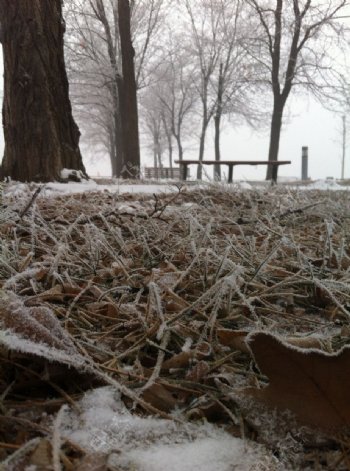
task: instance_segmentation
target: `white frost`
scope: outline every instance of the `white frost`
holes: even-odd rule
[[[103,387],[87,393],[79,403],[80,413],[69,411],[63,419],[61,433],[91,453],[97,452],[107,454],[113,466],[138,471],[223,471],[230,471],[234,469],[238,471],[278,469],[276,461],[264,448],[254,443],[235,438],[220,428],[209,424],[178,423],[158,418],[143,418],[129,412],[121,401],[118,393],[112,387]]]

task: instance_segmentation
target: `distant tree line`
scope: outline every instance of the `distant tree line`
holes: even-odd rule
[[[197,149],[199,160],[203,160],[207,150],[209,128],[214,130],[211,157],[221,160],[221,132],[224,125],[236,126],[243,123],[261,129],[270,118],[270,140],[268,160],[277,160],[282,126],[287,102],[292,93],[311,93],[326,105],[346,103],[348,98],[348,79],[345,67],[348,39],[345,17],[349,2],[345,0],[319,1],[311,0],[65,0],[62,13],[61,0],[24,0],[20,3],[9,0],[0,0],[5,69],[4,127],[6,146],[1,173],[19,179],[48,179],[58,175],[60,168],[69,166],[85,172],[78,147],[79,131],[73,120],[68,97],[67,69],[73,110],[85,141],[96,152],[109,153],[113,176],[138,178],[140,170],[139,129],[153,156],[155,166],[173,166],[173,158],[184,159],[188,148]],[[35,172],[28,170],[32,159],[38,162]],[[65,31],[65,68],[63,59],[63,35]],[[216,166],[215,175],[220,179],[220,166]],[[197,178],[201,178],[202,167],[198,166]],[[21,126],[23,141],[17,141]],[[267,173],[268,180],[272,177],[272,166]],[[55,40],[50,36],[50,29],[54,30]],[[22,166],[19,154],[27,163]],[[51,172],[51,160],[56,171]],[[39,132],[44,129],[46,138]]]
[[[246,123],[251,126],[260,127],[270,119],[270,142],[268,160],[277,160],[285,106],[292,91],[301,93],[303,89],[314,94],[320,100],[340,102],[346,98],[347,78],[340,59],[345,52],[346,42],[346,30],[343,15],[349,2],[342,0],[322,2],[307,0],[198,0],[194,2],[190,0],[141,0],[132,2],[131,17],[141,130],[153,154],[155,166],[167,165],[172,167],[174,154],[180,160],[184,158],[186,146],[197,147],[199,160],[204,159],[209,125],[214,128],[214,142],[210,156],[221,159],[220,136],[223,125],[235,125]],[[121,120],[118,108],[118,85],[121,74],[121,65],[117,13],[110,0],[66,1],[68,32],[67,47],[68,69],[72,85],[72,97],[78,120],[88,141],[108,152],[111,160],[113,174],[119,177],[123,159],[118,143],[121,139]],[[220,179],[220,166],[214,171]],[[201,165],[196,176],[201,179]],[[271,178],[272,166],[266,175]]]

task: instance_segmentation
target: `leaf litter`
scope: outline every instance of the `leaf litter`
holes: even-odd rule
[[[173,470],[202,469],[225,471],[231,469],[349,469],[347,382],[350,304],[349,197],[348,192],[302,191],[286,187],[263,190],[240,191],[234,187],[211,185],[198,189],[178,186],[175,191],[160,195],[94,192],[46,197],[43,190],[26,210],[37,187],[27,186],[16,192],[11,186],[2,199],[0,270],[0,357],[2,373],[0,383],[0,458],[3,469],[118,469],[155,470],[165,468],[164,460],[173,459]],[[337,410],[336,420],[322,400]]]

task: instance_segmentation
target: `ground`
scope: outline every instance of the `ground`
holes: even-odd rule
[[[210,471],[281,469],[348,469],[347,411],[335,411],[345,386],[335,378],[335,389],[318,397],[307,381],[320,386],[321,380],[299,368],[288,375],[299,361],[304,369],[311,360],[323,370],[323,362],[335,362],[329,370],[341,368],[342,355],[347,355],[349,338],[349,191],[334,184],[321,182],[306,189],[283,186],[271,188],[230,185],[98,186],[91,182],[83,184],[49,184],[37,192],[37,186],[11,183],[5,186],[0,214],[2,242],[0,256],[0,323],[1,362],[0,469],[29,470],[100,470],[176,471],[199,470]],[[284,392],[283,411],[277,393],[272,394],[277,382]],[[335,406],[328,414],[324,413],[323,399]],[[309,412],[315,405],[321,404],[316,418]],[[269,355],[268,361],[259,350],[259,342]],[[293,395],[302,394],[294,405]],[[291,385],[284,383],[292,375]]]

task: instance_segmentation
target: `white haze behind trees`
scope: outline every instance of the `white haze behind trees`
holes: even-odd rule
[[[167,94],[171,97],[173,79],[176,87],[183,86],[185,108],[181,131],[181,137],[184,150],[184,158],[198,158],[198,152],[200,128],[200,103],[194,95],[194,85],[185,81],[196,73],[196,59],[195,54],[186,57],[186,48],[184,43],[190,35],[189,18],[184,19],[175,8],[174,3],[166,0],[152,0],[152,4],[161,6],[159,10],[155,9],[152,17],[147,15],[147,7],[151,2],[140,0],[139,7],[135,14],[134,35],[139,93],[139,106],[142,153],[142,165],[152,166],[154,161],[154,143],[152,127],[164,125],[164,108],[160,107],[159,99],[169,106],[172,100],[166,98]],[[292,165],[281,167],[279,175],[300,177],[301,169],[301,146],[308,145],[310,154],[309,175],[313,178],[323,178],[327,176],[339,177],[341,170],[342,140],[342,113],[333,113],[326,110],[311,97],[293,95],[288,103],[282,131],[279,158],[292,161]],[[242,113],[224,114],[221,141],[221,159],[242,160],[267,160],[270,119],[267,104],[271,105],[271,94],[267,89],[264,94],[252,94],[241,101]],[[81,60],[80,67],[89,73],[89,82],[79,89],[79,83],[72,84],[73,93],[79,90],[87,106],[74,109],[82,132],[81,145],[87,171],[91,175],[110,176],[111,168],[106,149],[108,145],[97,123],[103,118],[103,112],[108,113],[109,98],[96,80],[96,70],[92,61]],[[264,167],[235,167],[234,178],[245,179],[264,179],[266,171]],[[213,121],[210,121],[206,137],[205,158],[214,159],[214,150]],[[261,119],[254,129],[245,124],[246,112],[243,105],[253,113],[254,109]],[[163,131],[159,144],[162,148],[162,160],[164,166],[168,166],[168,155],[169,143]],[[174,161],[178,156],[178,144],[173,135],[172,147]],[[102,104],[97,113],[90,98],[99,99]],[[108,66],[105,62],[105,70],[97,63],[97,70],[108,77]],[[345,177],[350,176],[350,162],[345,167]],[[176,107],[181,106],[181,96],[177,95]],[[81,7],[90,3],[75,0]],[[184,65],[184,70],[178,67],[179,59]],[[147,44],[150,26],[152,25],[151,37]],[[0,141],[0,151],[3,147],[2,135]],[[208,169],[210,178],[213,169]],[[185,5],[186,0],[179,2]],[[183,24],[187,22],[185,31]],[[66,39],[69,33],[69,24]],[[97,50],[93,53],[99,55]],[[350,147],[348,152],[350,160]]]

